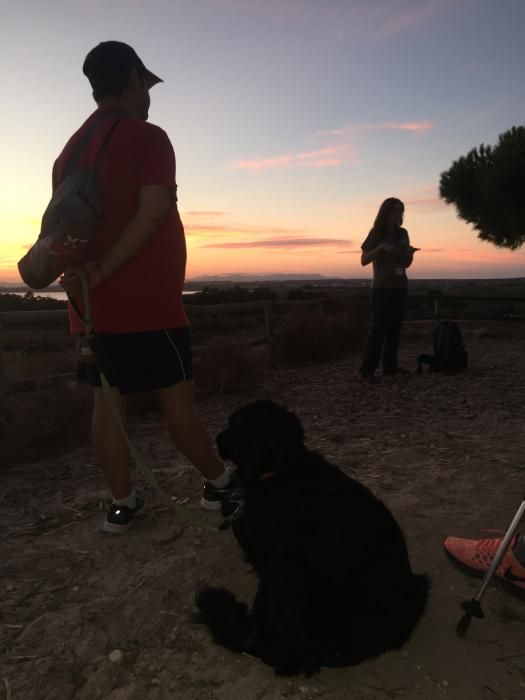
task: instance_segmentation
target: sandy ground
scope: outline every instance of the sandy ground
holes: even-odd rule
[[[433,585],[428,610],[407,647],[351,669],[324,670],[314,678],[276,678],[271,670],[252,658],[232,655],[211,643],[206,629],[192,623],[193,591],[204,581],[224,584],[249,601],[254,591],[254,576],[241,558],[230,533],[217,533],[190,525],[146,488],[147,506],[124,538],[98,533],[106,493],[90,446],[36,463],[22,463],[0,474],[0,563],[1,569],[0,700],[231,700],[416,698],[462,700],[525,699],[525,603],[507,594],[495,581],[483,600],[486,620],[474,620],[465,641],[455,637],[461,601],[473,597],[480,583],[455,569],[442,553],[441,540],[448,534],[484,537],[483,528],[506,528],[522,499],[525,480],[525,379],[524,332],[508,334],[505,327],[484,329],[477,326],[466,333],[472,369],[456,378],[425,374],[385,380],[381,386],[364,386],[355,379],[356,359],[271,371],[262,384],[241,395],[200,397],[200,410],[214,434],[233,408],[262,395],[286,404],[302,418],[310,447],[318,449],[383,498],[405,529],[414,571],[430,573]],[[201,479],[171,446],[157,418],[149,417],[133,424],[131,432],[165,490],[214,526],[220,518],[198,510]],[[414,366],[414,357],[429,344],[406,333],[402,355],[405,366]]]

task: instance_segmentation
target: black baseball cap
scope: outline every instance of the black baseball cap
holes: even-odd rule
[[[126,79],[131,69],[135,68],[146,77],[149,89],[163,80],[147,69],[133,48],[125,43],[117,41],[106,41],[100,43],[87,54],[83,66],[83,72],[89,80],[94,89],[109,78]]]

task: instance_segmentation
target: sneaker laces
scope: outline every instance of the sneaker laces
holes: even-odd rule
[[[478,541],[472,556],[479,561],[484,563],[488,567],[492,562],[502,541],[503,538],[487,538]],[[510,554],[511,554],[516,542],[517,535],[515,535],[510,543],[501,560],[498,567],[498,573],[502,570],[505,564],[505,558]]]
[[[476,549],[484,550],[488,553],[490,552],[495,554],[502,541],[503,537],[498,538],[491,538],[483,539],[479,540],[477,544]],[[509,544],[508,551],[510,551],[515,547],[516,541],[518,535],[514,535],[512,540]]]

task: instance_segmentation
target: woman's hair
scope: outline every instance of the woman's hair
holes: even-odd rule
[[[389,197],[383,201],[379,209],[373,225],[373,230],[380,234],[383,237],[387,231],[390,214],[396,206],[401,205],[404,213],[404,205],[402,201],[394,197]]]

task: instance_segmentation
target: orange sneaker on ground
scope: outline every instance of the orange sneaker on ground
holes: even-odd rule
[[[472,540],[454,537],[448,537],[443,541],[443,546],[449,558],[465,572],[478,576],[483,576],[488,569],[494,557],[503,538]],[[503,582],[506,589],[513,594],[525,600],[525,566],[518,561],[512,550],[516,542],[516,535],[494,574]]]

